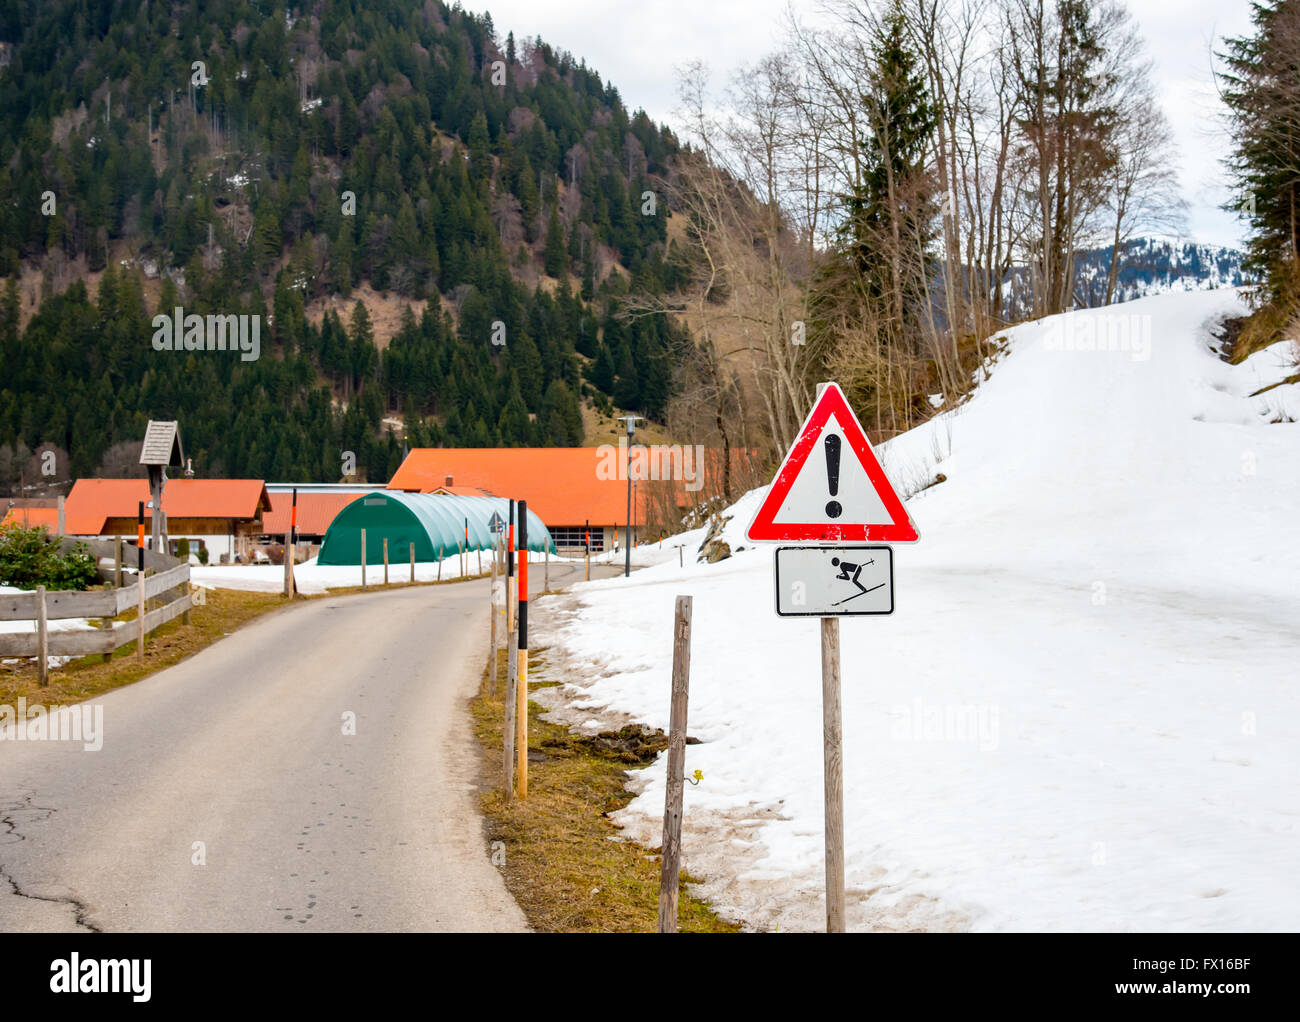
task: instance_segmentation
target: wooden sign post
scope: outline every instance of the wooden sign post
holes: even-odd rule
[[[824,755],[825,855],[827,910],[827,933],[845,932],[845,890],[842,764],[842,738],[839,619],[835,617],[821,619],[822,701],[823,705]]]
[[[889,614],[893,612],[893,551],[889,546],[852,545],[867,542],[916,542],[920,535],[884,471],[842,390],[835,383],[821,383],[813,406],[745,533],[751,542],[781,542],[801,544],[777,548],[774,559],[775,609],[779,617],[819,617],[820,621],[824,764],[825,866],[827,932],[842,932],[846,930],[840,639],[839,617]]]

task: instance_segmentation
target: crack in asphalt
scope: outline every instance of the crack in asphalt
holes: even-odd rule
[[[88,906],[75,896],[69,895],[56,897],[29,893],[22,888],[15,877],[9,872],[5,863],[0,863],[0,879],[7,883],[13,895],[20,898],[70,906],[74,912],[74,921],[77,926],[90,932],[103,932],[101,928],[90,920]],[[52,807],[39,807],[31,805],[31,795],[25,795],[22,803],[5,806],[0,821],[6,828],[0,839],[26,841],[26,837],[18,829],[18,824],[11,814],[22,812],[45,813],[38,819],[46,819],[57,810]]]

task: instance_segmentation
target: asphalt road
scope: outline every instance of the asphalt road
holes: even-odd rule
[[[527,927],[493,863],[477,806],[481,758],[470,728],[467,702],[477,688],[487,648],[487,581],[311,600],[259,620],[181,664],[94,700],[103,711],[103,747],[97,752],[68,741],[0,741],[0,931],[508,931]],[[581,579],[582,568],[551,566],[551,588]],[[540,591],[543,571],[533,564],[529,590]],[[346,734],[349,714],[355,715],[355,734]]]

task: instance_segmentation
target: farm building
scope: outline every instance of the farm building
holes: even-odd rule
[[[188,539],[192,554],[204,547],[213,563],[249,555],[262,528],[262,516],[272,507],[265,487],[261,480],[231,480],[179,478],[166,481],[162,497],[162,510],[172,553],[176,551],[179,540]],[[82,479],[76,482],[65,502],[66,534],[89,537],[136,536],[138,505],[145,501],[146,534],[151,531],[152,513],[148,479]]]
[[[384,490],[357,497],[335,516],[325,535],[318,558],[319,565],[354,565],[362,563],[362,532],[364,528],[367,563],[380,563],[385,539],[390,562],[407,562],[413,544],[416,562],[428,562],[452,556],[465,546],[468,529],[468,550],[491,550],[493,539],[489,523],[494,513],[509,521],[509,499],[447,494],[421,494]],[[547,528],[529,504],[527,547],[536,552],[555,549]]]

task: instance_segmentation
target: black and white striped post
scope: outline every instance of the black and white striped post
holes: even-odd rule
[[[517,791],[520,798],[527,797],[528,779],[528,743],[527,674],[528,642],[527,633],[528,615],[527,502],[522,500],[518,502],[519,525],[518,543],[520,552],[517,621],[518,645],[517,655],[516,714],[517,737],[516,741],[517,775]]]

